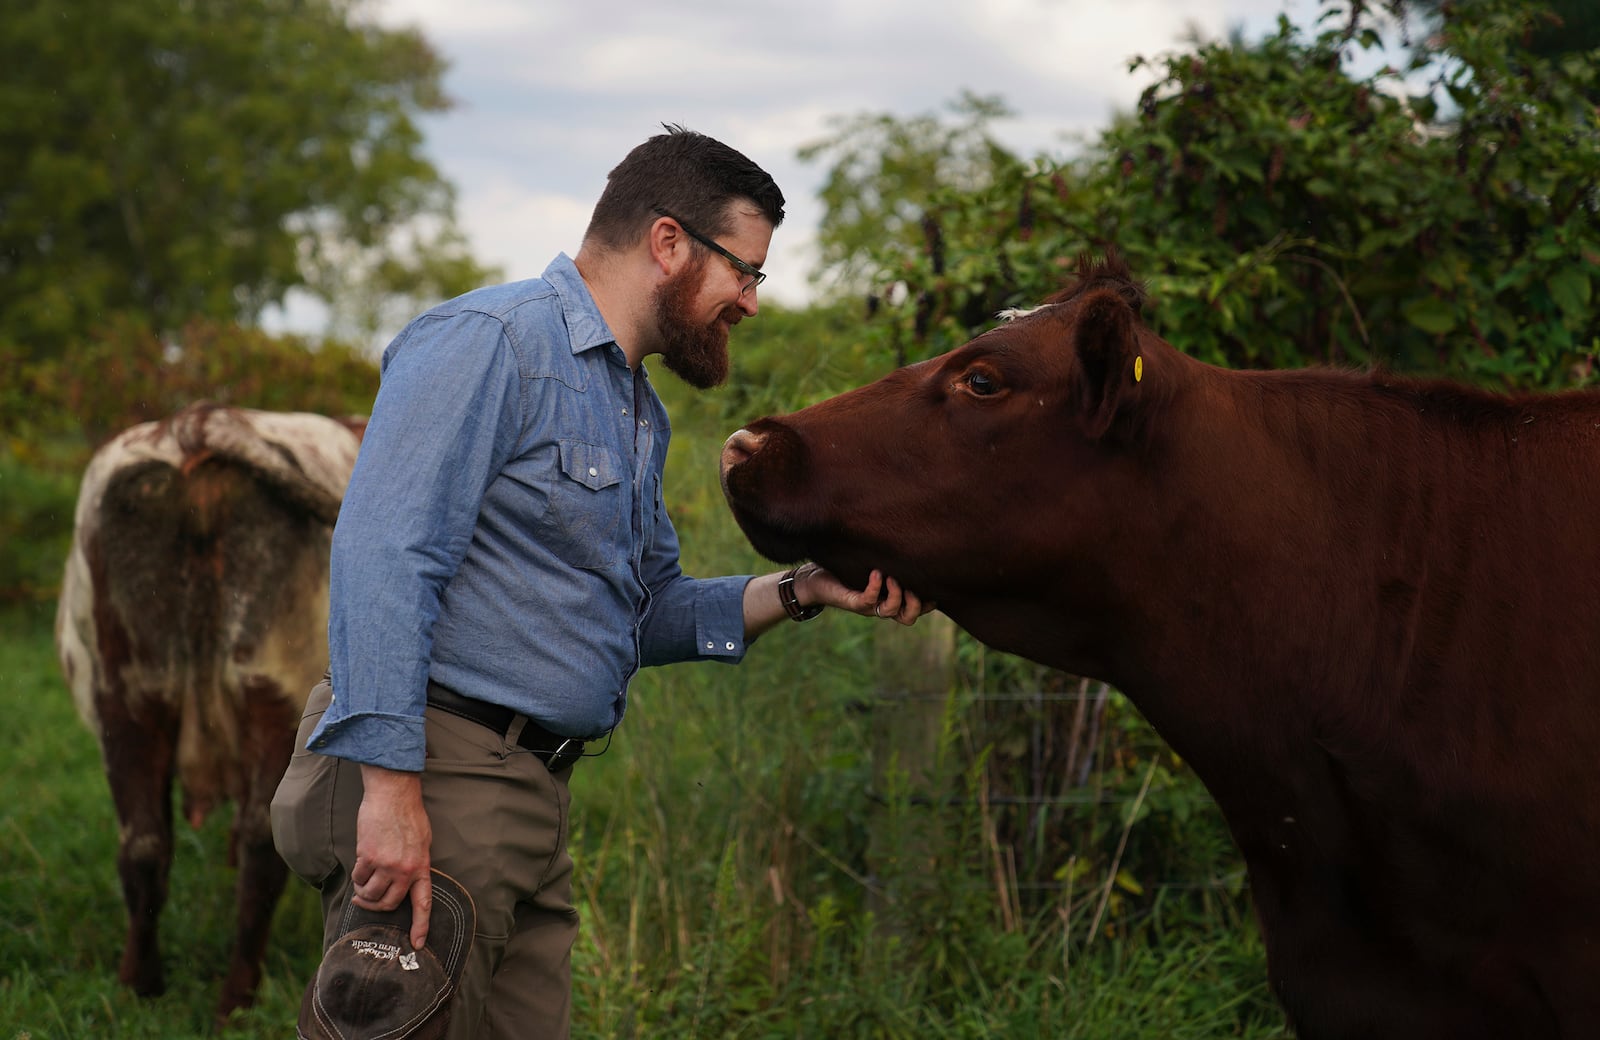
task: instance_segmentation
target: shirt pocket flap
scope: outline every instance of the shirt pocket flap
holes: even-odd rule
[[[569,478],[595,491],[617,484],[622,480],[620,466],[614,454],[605,447],[575,440],[561,440],[560,445],[560,462],[563,473]]]

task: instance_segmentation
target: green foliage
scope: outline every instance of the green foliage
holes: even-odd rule
[[[914,256],[921,252],[927,231],[923,218],[933,198],[947,189],[980,191],[993,180],[997,169],[1013,164],[1015,159],[987,133],[987,124],[1010,113],[1000,99],[964,92],[948,107],[957,120],[949,125],[932,113],[904,120],[886,115],[862,115],[832,119],[834,135],[802,146],[798,154],[803,161],[831,160],[820,196],[825,208],[819,235],[822,262],[818,271],[847,292],[860,289],[867,254]]]
[[[201,320],[192,321],[175,336],[160,336],[142,324],[126,320],[99,328],[66,358],[34,361],[0,347],[0,363],[19,375],[0,395],[0,427],[11,434],[11,450],[26,462],[81,464],[85,459],[36,459],[53,436],[80,432],[89,447],[132,425],[165,416],[194,401],[209,400],[228,405],[284,411],[309,411],[332,415],[363,415],[368,411],[378,383],[376,364],[356,349],[331,340],[317,345],[297,336],[273,336],[259,330]]]
[[[416,32],[385,30],[358,18],[356,0],[228,0],[219,3],[61,0],[8,9],[0,47],[0,240],[0,335],[32,357],[55,357],[96,325],[128,319],[171,333],[193,318],[250,322],[293,287],[303,286],[340,307],[347,286],[435,295],[462,290],[484,273],[465,258],[453,229],[452,191],[422,154],[417,115],[446,109],[440,60]],[[424,226],[443,228],[413,247],[400,237]]]
[[[729,345],[733,361],[729,383],[709,393],[689,392],[674,378],[659,379],[657,385],[676,420],[681,411],[698,424],[710,421],[729,433],[745,422],[761,416],[794,411],[889,370],[874,330],[866,327],[860,302],[852,300],[820,304],[799,311],[764,305],[757,320],[741,324]]]
[[[19,445],[0,445],[0,602],[13,600],[51,602],[58,588],[70,540],[78,482],[75,470],[63,465],[27,465],[18,456]]]
[[[79,479],[93,449],[114,434],[137,423],[162,418],[197,400],[280,411],[308,411],[335,416],[367,414],[378,384],[376,365],[359,351],[334,341],[314,345],[294,336],[274,337],[254,329],[196,320],[174,337],[162,337],[128,320],[99,329],[66,359],[29,359],[20,349],[0,343],[0,369],[12,375],[0,384],[0,601],[54,597],[70,540]]]
[[[947,190],[927,210],[941,246],[909,261],[897,244],[874,254],[878,284],[904,286],[889,314],[902,334],[932,354],[966,339],[1001,306],[1038,301],[1063,283],[1063,268],[1079,251],[1121,250],[1152,291],[1151,320],[1183,349],[1206,360],[1237,366],[1278,367],[1306,363],[1377,363],[1419,372],[1445,372],[1497,385],[1560,386],[1589,380],[1600,343],[1593,282],[1600,265],[1600,118],[1587,100],[1600,86],[1600,63],[1575,54],[1546,60],[1519,48],[1543,10],[1518,0],[1481,0],[1444,21],[1435,49],[1416,49],[1401,70],[1386,65],[1362,76],[1351,70],[1383,40],[1369,9],[1328,0],[1320,29],[1311,39],[1286,20],[1260,43],[1215,42],[1149,63],[1161,76],[1143,95],[1138,113],[1107,130],[1091,154],[1072,163],[1042,157],[1026,167],[997,162],[991,182],[975,190]]]
[[[1585,52],[1600,48],[1600,7],[1588,0],[1548,0],[1541,4],[1523,42],[1529,51],[1547,57]],[[1438,17],[1453,17],[1481,0],[1391,0],[1406,11],[1418,11]]]

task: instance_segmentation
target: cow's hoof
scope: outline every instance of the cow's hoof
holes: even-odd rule
[[[152,965],[124,961],[119,973],[120,981],[131,988],[136,995],[146,998],[162,996],[165,992],[164,974],[159,964]]]
[[[213,1020],[213,1033],[219,1033],[223,1032],[233,1013],[237,1010],[248,1008],[254,1005],[254,994],[236,994],[224,989]]]

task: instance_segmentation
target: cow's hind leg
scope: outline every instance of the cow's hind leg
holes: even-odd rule
[[[288,869],[273,844],[270,822],[270,802],[289,761],[298,720],[292,706],[274,684],[261,682],[245,684],[246,722],[244,761],[249,764],[246,790],[240,798],[232,838],[234,859],[238,868],[236,888],[237,931],[228,974],[222,987],[216,1013],[219,1027],[235,1009],[253,1005],[275,909],[287,883]]]
[[[119,824],[118,870],[129,920],[126,940],[118,977],[141,996],[161,995],[165,988],[158,938],[160,916],[167,898],[173,850],[172,788],[175,764],[176,718],[170,707],[150,699],[133,704],[103,697],[99,704],[102,746],[108,779]]]
[[[248,836],[243,827],[236,836],[239,864],[236,892],[237,916],[237,933],[228,973],[221,990],[217,1011],[219,1026],[235,1009],[252,1006],[261,977],[263,960],[275,909],[286,886],[288,869],[274,847],[268,825],[264,837],[258,833]]]

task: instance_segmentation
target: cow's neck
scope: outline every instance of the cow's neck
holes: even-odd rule
[[[1420,597],[1429,579],[1431,531],[1440,504],[1420,489],[1415,453],[1389,448],[1381,465],[1362,394],[1306,395],[1276,376],[1230,373],[1195,365],[1192,386],[1175,398],[1145,455],[1155,496],[1123,516],[1108,519],[1106,542],[1092,551],[1104,562],[1105,589],[1057,588],[1028,615],[999,603],[974,611],[969,627],[1025,633],[1022,653],[1073,672],[1101,677],[1124,689],[1173,743],[1190,755],[1235,755],[1227,720],[1281,714],[1290,730],[1316,725],[1322,704],[1347,703],[1351,693],[1380,697],[1406,676]]]

